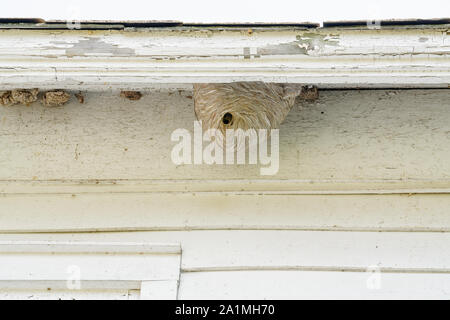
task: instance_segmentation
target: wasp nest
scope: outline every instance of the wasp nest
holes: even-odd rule
[[[78,93],[76,93],[75,96],[80,104],[84,104],[85,100],[85,99],[84,95],[80,92]]]
[[[120,96],[129,100],[135,101],[140,99],[142,96],[141,92],[137,91],[121,91]]]
[[[36,101],[38,98],[39,89],[15,89],[17,90],[4,91],[0,96],[0,104],[7,106],[11,105],[20,104],[26,105],[28,106],[32,103]]]
[[[296,98],[302,91],[302,86],[294,84],[281,84],[257,82],[234,82],[236,83],[218,84],[194,84],[195,112],[197,119],[202,121],[203,129],[219,129],[224,136],[227,129],[240,129],[244,130],[251,129],[277,129],[285,118],[294,104]]]
[[[309,86],[304,86],[302,87],[302,91],[300,95],[300,98],[307,101],[314,101],[318,99],[319,98],[319,94],[318,89],[316,86],[308,85]]]
[[[46,106],[52,107],[61,106],[68,102],[70,98],[70,94],[63,90],[53,90],[51,91],[45,92],[42,97],[42,103]]]

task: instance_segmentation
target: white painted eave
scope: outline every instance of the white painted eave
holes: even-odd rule
[[[447,88],[450,82],[450,35],[449,26],[384,27],[380,29],[360,28],[317,28],[311,29],[296,27],[237,28],[227,27],[181,27],[111,30],[0,30],[0,81],[2,89],[43,87],[47,88],[104,90],[111,89],[151,89],[164,84],[185,84],[205,82],[258,81],[314,84],[322,88]]]

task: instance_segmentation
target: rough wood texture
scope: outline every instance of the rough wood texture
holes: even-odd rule
[[[324,87],[447,87],[450,82],[449,42],[448,25],[432,28],[416,27],[392,29],[384,26],[381,30],[328,28],[307,30],[293,27],[253,28],[250,33],[248,28],[175,27],[162,29],[77,31],[49,30],[0,30],[0,82],[4,88],[32,88],[37,86],[56,89],[107,89],[112,87],[122,89],[135,90],[151,88],[155,83],[198,83],[244,81],[290,82],[318,85]]]

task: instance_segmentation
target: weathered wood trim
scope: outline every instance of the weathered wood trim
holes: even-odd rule
[[[53,290],[68,290],[66,282],[59,280],[0,280],[0,297],[2,297],[2,291],[9,290],[40,290],[50,288]],[[83,280],[83,289],[94,290],[139,290],[141,286],[142,281],[119,280],[115,281],[107,280]],[[158,280],[159,282],[164,280]],[[150,282],[156,282],[155,280]]]
[[[66,288],[53,287],[53,282],[47,287],[39,287],[35,289],[9,287],[4,289],[0,289],[0,299],[3,300],[138,300],[140,297],[140,291],[136,289],[121,288],[117,289],[113,289],[93,288],[87,287],[86,290],[69,290]],[[28,281],[24,283],[33,286],[32,282]]]
[[[181,272],[256,270],[278,270],[323,271],[338,270],[363,272],[371,266],[377,266],[382,271],[393,273],[409,272],[418,273],[450,273],[450,255],[447,254],[450,243],[450,233],[446,232],[414,232],[351,232],[275,230],[203,230],[199,231],[157,231],[153,232],[83,233],[75,234],[78,241],[112,241],[138,241],[180,243],[182,248]],[[74,234],[63,233],[59,234],[0,234],[0,240],[64,241],[73,238]],[[42,255],[33,255],[33,257],[42,257]]]
[[[447,87],[450,82],[450,43],[448,27],[444,25],[436,28],[364,29],[306,29],[293,27],[253,28],[176,27],[162,29],[122,30],[0,30],[0,83],[3,88],[28,88],[37,87],[71,89],[88,89],[103,90],[112,88],[131,89],[147,89],[161,83],[179,83],[249,81],[310,83],[321,87],[358,88],[389,87]]]
[[[414,194],[418,193],[431,194],[437,194],[450,193],[450,179],[398,179],[336,180],[332,179],[322,180],[313,180],[277,179],[268,180],[262,179],[194,179],[190,180],[180,179],[160,179],[151,180],[115,179],[70,180],[62,179],[45,181],[35,180],[0,180],[0,195],[16,194],[20,195],[31,194],[75,194],[98,193],[218,193],[223,192],[233,194],[283,194],[287,195],[316,194],[328,195],[335,194]]]
[[[50,254],[63,253],[107,254],[111,253],[120,254],[126,253],[131,254],[181,254],[181,248],[179,244],[168,244],[125,242],[96,242],[56,241],[0,241],[0,253],[52,253]]]
[[[53,289],[62,290],[70,294],[83,295],[83,290],[97,290],[101,291],[122,290],[141,290],[141,299],[176,299],[180,273],[181,253],[180,245],[176,245],[138,242],[122,242],[88,241],[84,242],[70,241],[0,241],[0,297],[6,297],[10,294],[9,290],[20,290],[15,294],[32,290],[49,290]]]
[[[250,193],[244,194],[218,193],[130,193],[98,194],[51,194],[7,195],[0,198],[0,233],[84,232],[143,231],[228,230],[298,230],[386,232],[450,232],[450,216],[447,211],[450,206],[450,194],[378,195],[291,195]],[[179,250],[175,247],[159,246],[154,250],[175,250]],[[71,246],[72,250],[89,250],[87,248]],[[138,245],[136,250],[152,250],[152,247],[142,249]],[[9,248],[0,244],[0,252]],[[128,245],[124,245],[123,251],[131,250]]]

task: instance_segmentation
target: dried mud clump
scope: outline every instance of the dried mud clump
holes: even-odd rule
[[[61,106],[68,102],[70,98],[70,94],[63,90],[53,90],[51,91],[45,92],[42,97],[42,102],[44,106],[52,107]]]
[[[39,89],[29,89],[31,90],[25,89],[19,89],[17,90],[12,90],[11,96],[12,96],[13,101],[17,104],[29,105],[37,100],[39,91]]]
[[[84,104],[85,100],[85,99],[84,95],[80,92],[78,93],[76,93],[75,96],[80,104]]]
[[[0,94],[0,104],[7,106],[12,105],[20,104],[28,106],[30,105],[38,99],[39,89],[14,89],[16,90],[5,91]]]
[[[13,104],[11,93],[11,91],[2,91],[4,92],[0,92],[0,104],[4,106],[8,106]]]
[[[301,99],[308,101],[314,101],[318,99],[319,97],[319,92],[317,87],[315,86],[310,86],[304,86],[302,87],[302,91],[299,97]]]
[[[141,92],[137,91],[121,91],[120,96],[129,100],[136,101],[136,100],[140,100],[142,96]]]

